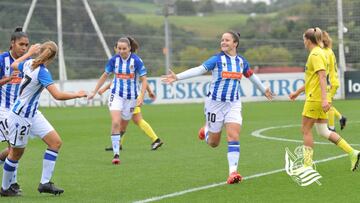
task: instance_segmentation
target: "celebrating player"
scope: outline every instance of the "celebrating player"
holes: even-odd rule
[[[87,92],[81,91],[76,93],[64,92],[59,91],[53,81],[50,73],[46,67],[50,64],[55,57],[57,52],[57,46],[53,41],[48,41],[42,44],[32,45],[27,53],[13,62],[11,66],[15,71],[18,70],[25,75],[21,82],[19,90],[19,95],[11,108],[11,111],[6,122],[8,126],[9,135],[7,137],[10,144],[10,151],[6,159],[4,164],[2,184],[0,194],[3,196],[19,196],[20,193],[11,189],[10,186],[11,180],[16,169],[19,161],[23,154],[30,134],[39,136],[48,146],[44,154],[42,174],[40,183],[37,190],[41,193],[62,194],[64,190],[55,186],[53,182],[50,181],[52,177],[58,153],[62,143],[61,138],[51,125],[42,114],[38,112],[39,98],[43,89],[46,88],[55,99],[60,100],[66,100],[76,98],[85,97]],[[38,56],[34,59],[23,61],[38,52]]]
[[[272,99],[272,92],[264,87],[259,79],[252,71],[249,64],[246,59],[237,53],[237,48],[239,45],[240,34],[231,31],[223,33],[220,44],[221,52],[211,57],[201,65],[178,74],[174,74],[171,70],[170,74],[163,76],[163,82],[170,84],[176,81],[198,76],[210,71],[212,72],[212,80],[210,86],[210,90],[206,98],[204,111],[206,119],[205,127],[200,129],[199,134],[199,139],[205,139],[208,144],[212,147],[217,147],[220,142],[221,132],[224,125],[225,127],[228,144],[228,151],[229,175],[226,183],[231,184],[241,182],[242,178],[237,170],[240,153],[240,149],[239,136],[242,123],[240,92],[240,80],[244,74],[268,99]]]
[[[120,152],[120,144],[121,136],[125,133],[128,123],[131,118],[134,111],[135,107],[140,107],[143,103],[143,97],[145,93],[147,85],[146,73],[146,69],[141,59],[135,53],[139,46],[137,42],[132,37],[121,37],[118,41],[116,46],[118,51],[108,62],[105,67],[105,71],[100,78],[93,92],[88,97],[88,99],[92,99],[99,90],[109,76],[113,73],[115,74],[111,87],[111,93],[109,99],[109,108],[112,120],[112,126],[111,139],[114,156],[112,162],[114,164],[119,164],[120,162],[119,156]],[[138,94],[138,85],[139,79],[141,82],[141,90]]]

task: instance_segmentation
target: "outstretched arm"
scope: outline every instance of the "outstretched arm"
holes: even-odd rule
[[[182,72],[178,74],[176,74],[172,71],[170,69],[170,73],[167,75],[162,76],[162,81],[168,84],[170,84],[178,80],[182,80],[197,76],[199,76],[207,72],[206,68],[205,67],[201,65],[202,66],[195,67]]]
[[[265,87],[260,80],[255,74],[252,74],[249,78],[250,81],[263,93],[268,100],[272,100],[274,96],[274,95],[269,88],[265,88]]]
[[[67,100],[77,98],[85,97],[87,96],[86,92],[82,90],[77,92],[63,92],[58,89],[55,84],[50,84],[52,85],[47,86],[47,89],[54,98],[58,100]]]
[[[108,73],[104,72],[99,79],[93,91],[94,92],[92,92],[88,95],[88,99],[93,99],[96,94],[100,88],[104,83],[106,80],[108,76]]]

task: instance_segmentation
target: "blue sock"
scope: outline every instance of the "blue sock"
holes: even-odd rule
[[[230,174],[235,171],[237,171],[238,163],[240,155],[240,145],[239,141],[232,141],[228,142],[228,152],[227,154],[228,158],[229,170],[229,174]]]
[[[45,152],[44,156],[43,163],[42,175],[40,183],[43,184],[47,183],[51,180],[53,173],[56,161],[58,154],[58,153],[59,152],[48,149]]]
[[[2,184],[2,188],[5,190],[9,189],[10,186],[12,182],[13,177],[18,165],[18,161],[11,160],[7,158],[6,158],[3,169],[3,175]]]

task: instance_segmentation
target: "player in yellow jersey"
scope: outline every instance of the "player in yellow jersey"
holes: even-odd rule
[[[335,95],[337,90],[340,85],[339,78],[338,78],[336,58],[334,53],[332,49],[332,40],[328,33],[325,31],[323,31],[322,42],[323,40],[324,47],[323,49],[328,60],[329,66],[329,71],[328,80],[330,83],[330,85],[328,85],[328,95],[327,100],[331,103]],[[334,131],[335,131],[335,116],[339,119],[341,130],[346,126],[346,121],[347,121],[346,117],[342,116],[334,106],[331,106],[330,110],[327,112],[328,118],[328,124],[329,130]]]
[[[358,150],[354,150],[342,137],[335,132],[330,131],[327,127],[327,117],[326,113],[330,108],[331,106],[327,99],[327,82],[326,77],[329,72],[329,67],[324,50],[323,52],[322,32],[319,27],[307,29],[303,36],[304,45],[306,49],[310,51],[310,53],[307,60],[305,72],[305,86],[290,94],[290,99],[295,99],[299,94],[305,90],[306,99],[302,115],[302,130],[304,142],[304,167],[313,166],[312,156],[313,158],[313,144],[314,144],[312,132],[312,128],[315,124],[315,128],[318,134],[324,137],[334,143],[349,155],[351,163],[351,171],[355,171],[358,167],[360,158],[360,153]]]
[[[143,119],[141,112],[141,108],[139,107],[135,107],[132,118],[133,122],[143,130],[148,137],[152,140],[151,149],[151,150],[155,150],[159,148],[163,143],[153,130],[151,126]],[[155,95],[149,86],[147,86],[146,90],[148,94],[151,99],[155,100],[156,96]],[[109,83],[98,91],[100,95],[107,91],[110,87],[112,83]],[[120,145],[120,149],[122,149],[123,139],[124,141],[123,137],[122,137]],[[104,150],[111,151],[112,151],[112,147],[108,147]]]

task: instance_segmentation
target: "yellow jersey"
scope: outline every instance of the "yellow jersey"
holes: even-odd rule
[[[325,70],[326,71],[326,75],[328,75],[329,71],[328,64],[325,53],[319,46],[316,46],[316,47],[312,49],[309,55],[306,63],[305,76],[305,87],[306,101],[322,101],[321,96],[321,92],[319,76],[318,76],[317,72],[321,70]]]
[[[323,49],[328,60],[329,68],[329,75],[327,76],[329,84],[328,88],[331,99],[335,95],[337,90],[340,85],[340,82],[338,76],[338,69],[335,55],[331,48],[325,48]]]

